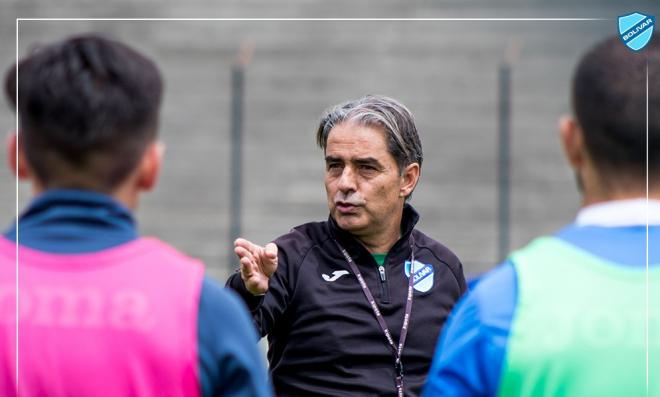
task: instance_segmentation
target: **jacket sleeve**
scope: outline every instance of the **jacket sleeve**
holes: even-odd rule
[[[459,296],[462,296],[468,289],[465,277],[464,272],[463,266],[459,258],[452,252],[447,249],[446,257],[448,258],[448,265],[456,281],[459,293]]]
[[[257,336],[245,306],[235,294],[205,277],[203,281],[199,304],[198,327],[198,348],[200,384],[203,396],[272,397],[272,390],[265,367],[265,360],[257,346]]]
[[[453,310],[441,333],[423,394],[424,397],[437,396],[476,397],[497,396],[511,324],[516,302],[516,287],[515,272],[512,265],[508,262],[486,275],[475,287],[461,298]]]
[[[278,268],[269,281],[269,288],[264,296],[254,296],[246,289],[239,273],[233,274],[227,281],[226,286],[236,291],[246,303],[261,337],[265,336],[270,333],[274,326],[279,323],[288,307],[297,281],[297,272],[304,254],[309,250],[306,243],[308,240],[296,230],[273,241],[278,247]]]
[[[467,291],[467,284],[465,279],[463,266],[459,258],[447,247],[435,240],[430,238],[418,230],[414,230],[415,237],[421,241],[422,241],[422,245],[417,247],[423,249],[425,248],[429,250],[431,254],[435,257],[437,261],[441,262],[447,265],[453,277],[455,283],[457,295],[456,300]]]

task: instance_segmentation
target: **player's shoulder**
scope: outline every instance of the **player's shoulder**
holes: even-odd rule
[[[314,221],[298,225],[292,228],[289,232],[280,236],[275,240],[288,240],[293,239],[298,240],[321,241],[326,240],[330,235],[328,221]]]
[[[469,301],[469,305],[474,307],[483,321],[489,323],[494,321],[494,319],[509,318],[515,307],[517,294],[517,278],[515,268],[511,262],[507,260],[486,273],[470,281],[470,289],[465,299]]]
[[[216,329],[235,328],[239,332],[247,332],[246,329],[252,331],[251,321],[248,314],[249,311],[244,302],[234,290],[224,287],[207,275],[203,276],[200,297],[200,316],[210,318],[211,320],[202,322],[212,324]]]
[[[232,290],[224,287],[207,275],[204,275],[202,282],[202,298],[216,306],[223,308],[221,309],[236,310],[244,305],[240,297]]]
[[[321,246],[331,239],[328,223],[326,220],[321,222],[310,222],[296,226],[287,233],[280,236],[274,240],[279,250],[284,250],[289,256],[304,257],[312,248]]]
[[[179,250],[173,246],[157,238],[153,237],[143,237],[138,240],[136,240],[135,244],[140,244],[151,252],[159,254],[163,256],[170,257],[178,259],[192,259],[191,257]]]
[[[426,234],[418,229],[414,229],[412,232],[413,237],[415,246],[419,249],[428,249],[441,260],[455,262],[453,261],[458,261],[457,255],[448,247],[442,243]]]
[[[421,252],[424,251],[428,254],[436,258],[436,260],[445,264],[456,274],[463,272],[461,261],[453,251],[445,245],[438,241],[430,237],[418,229],[414,229],[412,232],[416,249]]]

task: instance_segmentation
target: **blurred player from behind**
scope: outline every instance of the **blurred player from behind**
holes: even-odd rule
[[[242,302],[205,276],[202,262],[189,258],[157,239],[139,237],[133,215],[141,192],[155,188],[164,150],[157,140],[157,123],[163,87],[160,72],[152,61],[122,43],[93,35],[82,35],[45,46],[20,61],[6,74],[5,89],[9,100],[17,109],[20,127],[8,140],[9,164],[19,178],[29,180],[35,197],[0,241],[0,395],[92,396],[103,395],[270,396],[270,387],[256,347],[256,334]]]
[[[442,333],[424,392],[424,396],[660,396],[660,245],[660,89],[660,43],[657,39],[641,52],[633,53],[616,37],[598,44],[583,57],[577,68],[573,82],[573,116],[560,120],[560,136],[567,159],[577,178],[583,204],[574,222],[552,236],[542,237],[512,254],[506,262],[488,274],[458,303]]]

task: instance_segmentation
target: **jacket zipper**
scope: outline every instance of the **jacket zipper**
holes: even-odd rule
[[[378,271],[380,276],[381,288],[381,303],[388,304],[390,301],[388,283],[385,266],[383,265],[378,265]]]

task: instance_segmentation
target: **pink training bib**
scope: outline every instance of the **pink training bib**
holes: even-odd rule
[[[0,394],[27,396],[199,396],[197,340],[197,319],[203,267],[200,262],[189,258],[158,240],[144,238],[110,249],[88,254],[50,254],[19,246],[18,367],[18,381],[16,377],[16,244],[0,237]]]

